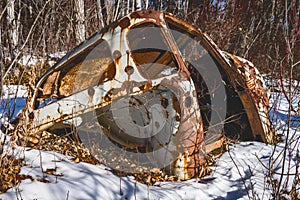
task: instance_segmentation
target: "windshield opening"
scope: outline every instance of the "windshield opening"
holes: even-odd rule
[[[148,22],[131,28],[127,34],[129,49],[130,47],[132,57],[137,66],[140,73],[144,78],[149,79],[156,79],[177,72],[178,68],[177,62],[175,60],[174,56],[169,47],[160,28],[156,25],[152,23]]]
[[[116,68],[114,63],[112,57],[111,51],[108,44],[105,40],[101,40],[89,48],[84,50],[65,63],[64,65],[49,75],[45,82],[41,84],[41,88],[38,95],[37,99],[37,103],[36,107],[42,107],[58,100],[64,98],[93,86],[101,84],[114,78],[116,72]]]

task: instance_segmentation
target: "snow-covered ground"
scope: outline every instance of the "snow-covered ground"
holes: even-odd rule
[[[25,158],[26,166],[22,167],[20,173],[32,177],[24,180],[19,184],[0,195],[0,199],[6,200],[13,199],[35,199],[39,200],[68,199],[153,199],[245,199],[253,198],[260,199],[271,199],[271,190],[266,178],[268,171],[266,168],[269,164],[274,149],[274,145],[268,145],[258,142],[242,142],[237,144],[230,144],[230,150],[217,159],[216,163],[212,168],[211,174],[199,180],[195,179],[179,182],[159,182],[152,186],[148,186],[135,181],[134,177],[119,177],[111,173],[107,167],[102,165],[98,166],[81,162],[76,164],[68,157],[54,152],[34,150],[29,148],[18,147],[14,152],[20,156]],[[288,117],[288,102],[284,99],[282,94],[272,93],[271,104],[276,103],[277,107],[276,111],[271,112],[273,122],[277,124],[277,133],[286,134],[286,125]],[[18,94],[11,92],[6,88],[2,101],[0,113],[3,113],[4,105],[9,105],[2,102],[11,102],[13,97],[17,97],[17,105],[15,109],[15,113],[24,105],[25,101],[22,97],[27,95],[20,89]],[[296,121],[291,125],[289,138],[295,133],[295,138],[299,139],[300,135],[299,127],[300,123],[300,118],[293,113],[291,117]],[[280,157],[285,144],[281,143],[276,147],[273,158]],[[292,152],[292,156],[285,159],[291,158],[292,162],[296,160],[296,149],[299,148],[299,141],[294,141],[295,148]],[[282,160],[275,161],[274,170],[281,173],[282,165]],[[295,165],[292,163],[290,169],[290,173],[294,173]],[[9,142],[6,142],[5,149],[10,150]],[[293,101],[296,107],[300,97],[299,95],[297,100]],[[3,134],[0,132],[0,138],[3,139]],[[291,180],[286,184],[291,185]],[[43,182],[37,180],[44,180]]]
[[[27,94],[27,89],[25,86],[11,85],[9,86],[3,86],[2,90],[3,92],[1,97],[0,98],[0,115],[1,121],[5,120],[5,118],[14,118],[23,107],[25,106]]]

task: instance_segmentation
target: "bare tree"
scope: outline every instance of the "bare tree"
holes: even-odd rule
[[[142,8],[142,1],[140,0],[136,0],[136,10],[141,10]]]
[[[18,44],[18,23],[16,23],[15,12],[15,0],[7,0],[7,26],[10,28],[8,29],[9,35],[8,33],[9,40],[9,44],[11,48],[13,55],[17,54],[16,53],[16,49]]]
[[[85,39],[86,28],[85,23],[85,7],[84,0],[74,0],[74,4],[75,18],[75,39],[77,44],[78,44],[84,41]]]
[[[102,12],[102,8],[105,6],[101,3],[101,0],[96,0],[97,12],[97,17],[99,25],[99,28],[103,28],[105,25],[103,16]]]

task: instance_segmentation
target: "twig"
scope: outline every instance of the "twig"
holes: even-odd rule
[[[245,181],[238,167],[238,166],[234,160],[230,152],[230,149],[228,149],[228,153],[230,157],[230,158],[235,166],[242,180],[244,186],[246,190],[248,198],[251,199],[247,186]]]
[[[17,59],[20,55],[22,51],[25,47],[27,43],[28,42],[30,37],[33,32],[33,30],[40,17],[40,16],[43,12],[47,6],[47,4],[51,1],[49,0],[44,4],[44,6],[43,7],[38,14],[29,31],[24,43],[18,52],[13,61],[8,68],[5,73],[3,77],[3,79],[5,79],[9,72],[12,68],[15,63],[16,63]]]

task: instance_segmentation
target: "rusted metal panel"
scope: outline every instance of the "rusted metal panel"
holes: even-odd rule
[[[234,67],[236,67],[237,71],[240,75],[240,76],[244,78],[245,85],[243,91],[239,91],[239,94],[250,122],[251,127],[254,138],[258,140],[262,140],[268,143],[273,143],[274,132],[271,128],[271,124],[268,113],[269,101],[266,90],[264,85],[264,81],[257,69],[252,63],[244,59],[234,55],[227,53],[227,54],[234,62]]]
[[[209,133],[205,135],[198,94],[202,90],[194,75],[195,70],[190,68],[184,56],[185,52],[181,51],[179,41],[175,40],[174,30],[170,30],[170,21],[175,26],[196,38],[195,42],[201,44],[202,52],[193,55],[196,61],[208,55],[212,63],[216,63],[222,75],[230,86],[237,92],[247,114],[254,138],[261,136],[263,141],[272,142],[272,134],[270,121],[268,115],[268,98],[263,87],[263,82],[256,68],[249,62],[220,50],[207,34],[202,33],[200,29],[170,14],[149,10],[145,10],[132,13],[111,25],[80,45],[68,54],[53,67],[38,81],[26,115],[31,117],[26,117],[20,120],[22,124],[28,124],[28,132],[35,133],[48,129],[58,129],[68,125],[80,126],[85,121],[84,117],[96,110],[98,120],[100,125],[107,130],[106,136],[127,150],[147,153],[162,144],[154,140],[160,140],[159,136],[153,136],[151,132],[161,132],[162,121],[166,120],[176,124],[171,127],[171,139],[166,142],[177,155],[170,166],[172,173],[182,179],[200,176],[206,163],[205,158],[206,153],[222,146],[224,133],[220,130],[216,133]],[[129,109],[121,108],[124,102],[128,103],[133,96],[147,114],[141,114],[140,118],[135,118],[135,124],[146,122],[149,115],[158,116],[152,121],[154,126],[147,125],[143,127],[135,125],[125,119],[120,121],[110,121],[113,115],[119,112],[130,113]],[[155,98],[155,104],[160,104],[166,114],[165,118],[160,116],[154,109],[148,111],[145,107],[149,102],[149,98]],[[143,39],[155,35],[166,49],[155,50],[152,43]],[[151,139],[134,138],[124,133],[136,131],[129,128],[137,126],[137,135],[142,132],[151,135]],[[102,111],[111,110],[102,117]],[[153,26],[157,32],[150,32]],[[170,95],[163,90],[170,90]],[[133,111],[137,116],[140,111]]]

